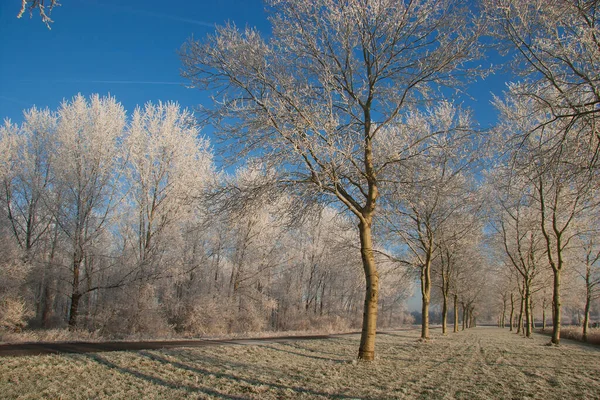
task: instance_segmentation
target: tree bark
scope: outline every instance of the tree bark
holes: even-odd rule
[[[525,336],[529,338],[530,336],[531,338],[531,317],[530,308],[531,310],[530,303],[531,302],[530,295],[530,291],[529,284],[527,281],[525,284],[525,296],[524,300],[525,304],[524,303],[525,313],[525,319],[526,323],[525,330]]]
[[[586,286],[586,301],[584,311],[584,318],[582,332],[582,341],[587,342],[588,338],[589,320],[590,309],[592,298],[592,290],[591,271],[591,267],[590,258],[588,254],[586,266],[586,274],[585,278]]]
[[[75,329],[77,325],[78,314],[79,310],[79,303],[81,298],[81,294],[79,289],[80,277],[80,272],[81,264],[83,257],[80,251],[75,251],[73,263],[73,275],[71,301],[69,313],[69,317],[68,324],[71,330]]]
[[[362,360],[369,361],[374,361],[375,341],[378,305],[379,278],[373,254],[372,240],[371,215],[362,219],[359,224],[359,232],[361,249],[361,255],[366,281],[366,290],[364,306],[362,330],[358,358]]]
[[[544,297],[542,307],[542,331],[545,331],[546,329],[546,300]]]
[[[588,292],[586,296],[586,302],[584,312],[584,318],[582,332],[582,341],[587,342],[588,338],[589,318],[591,301],[591,297]]]
[[[521,334],[523,331],[523,320],[524,304],[525,298],[522,296],[520,302],[520,308],[518,316],[517,329],[517,334]]]
[[[454,305],[453,303],[454,309],[454,332],[458,332],[459,331],[458,327],[459,321],[459,316],[458,299],[458,295],[456,294],[454,294]]]
[[[514,295],[511,291],[510,301],[511,301],[510,320],[510,326],[509,331],[513,332],[514,320]]]
[[[429,340],[429,308],[431,291],[430,268],[430,257],[428,256],[424,266],[421,271],[421,281],[422,303],[422,319],[421,340]]]
[[[503,297],[503,306],[501,318],[500,323],[500,327],[503,328],[505,327],[506,309],[506,294],[504,294]]]
[[[556,345],[560,344],[561,315],[560,290],[561,281],[560,270],[555,268],[553,271],[554,273],[554,279],[553,302],[553,330],[551,342]]]
[[[448,302],[448,297],[447,293],[443,292],[442,316],[442,334],[446,336],[447,330],[447,322]]]

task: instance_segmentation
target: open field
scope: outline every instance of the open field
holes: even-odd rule
[[[498,328],[478,328],[444,337],[436,333],[429,343],[417,342],[418,331],[399,331],[379,335],[377,341],[378,358],[374,363],[353,362],[359,341],[358,335],[336,337],[332,339],[258,344],[87,354],[71,354],[0,358],[0,398],[170,398],[252,398],[261,399],[298,398],[369,398],[560,399],[600,399],[600,347],[566,341],[559,347],[545,346],[548,338],[539,334],[528,340]]]

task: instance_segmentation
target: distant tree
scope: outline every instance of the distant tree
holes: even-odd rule
[[[34,10],[37,9],[38,10],[43,23],[50,29],[50,24],[54,21],[50,18],[50,14],[54,7],[61,5],[57,0],[50,0],[47,2],[44,0],[22,0],[21,8],[18,14],[17,13],[17,18],[21,18],[26,11],[29,11],[30,15],[32,16]]]
[[[241,31],[230,25],[218,28],[216,33],[203,41],[189,40],[181,54],[185,75],[196,88],[214,90],[217,95],[214,107],[203,109],[201,116],[218,125],[216,131],[236,157],[258,152],[272,165],[277,165],[280,173],[278,180],[296,190],[327,201],[335,200],[358,221],[361,254],[366,282],[363,325],[359,355],[360,359],[373,361],[378,303],[379,276],[373,253],[372,227],[381,188],[380,177],[389,166],[403,162],[417,142],[397,142],[396,148],[379,153],[374,144],[382,134],[401,122],[414,107],[439,99],[442,87],[452,87],[464,83],[463,64],[479,56],[477,41],[480,28],[466,3],[450,0],[419,0],[406,3],[390,0],[336,2],[329,0],[271,0],[273,33],[269,40],[264,40],[256,29]]]
[[[467,170],[477,151],[476,141],[468,114],[443,101],[426,113],[414,112],[401,129],[402,133],[411,131],[412,138],[406,142],[418,143],[408,160],[398,166],[390,166],[388,174],[381,178],[387,181],[387,198],[383,199],[386,228],[408,247],[408,258],[415,268],[419,270],[422,300],[422,340],[429,340],[429,306],[431,299],[432,280],[431,275],[433,262],[440,257],[438,238],[454,215],[466,210],[474,198]],[[388,143],[394,143],[396,139],[383,136]]]
[[[580,127],[578,123],[566,127],[560,120],[546,124],[547,113],[540,109],[535,99],[517,95],[511,90],[504,101],[497,100],[496,104],[501,114],[498,128],[511,148],[509,159],[505,160],[512,182],[518,182],[524,191],[520,196],[535,210],[535,218],[543,240],[548,266],[552,269],[554,277],[553,287],[553,330],[552,343],[559,344],[560,340],[561,306],[561,278],[565,269],[572,269],[567,256],[572,246],[573,239],[584,230],[585,221],[593,215],[599,204],[598,197],[597,175],[594,169],[582,168],[593,156],[589,155],[595,150],[580,140],[580,136],[569,134],[571,129],[576,130]],[[533,128],[543,125],[543,129],[537,130]]]
[[[583,263],[580,272],[585,284],[585,293],[584,320],[582,324],[582,340],[587,342],[589,330],[590,311],[593,301],[600,298],[600,246],[598,238],[599,233],[597,227],[581,235],[580,239],[583,252]],[[596,225],[599,220],[595,220]]]

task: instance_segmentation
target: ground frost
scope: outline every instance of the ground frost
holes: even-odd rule
[[[310,399],[327,398],[350,399],[368,398],[379,399],[407,398],[436,399],[600,399],[600,347],[565,341],[558,347],[546,347],[547,337],[535,334],[531,340],[497,328],[478,328],[443,336],[434,332],[430,342],[418,342],[418,330],[389,332],[377,336],[377,360],[371,363],[355,362],[359,336],[340,336],[333,339],[227,346],[72,355],[0,358],[0,398],[62,398],[66,399],[105,398],[182,399],[186,398],[283,399]]]

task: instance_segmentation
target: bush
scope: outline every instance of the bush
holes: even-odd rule
[[[20,332],[27,324],[27,320],[33,316],[33,314],[26,306],[25,301],[17,297],[6,297],[0,300],[0,329],[11,332]]]

